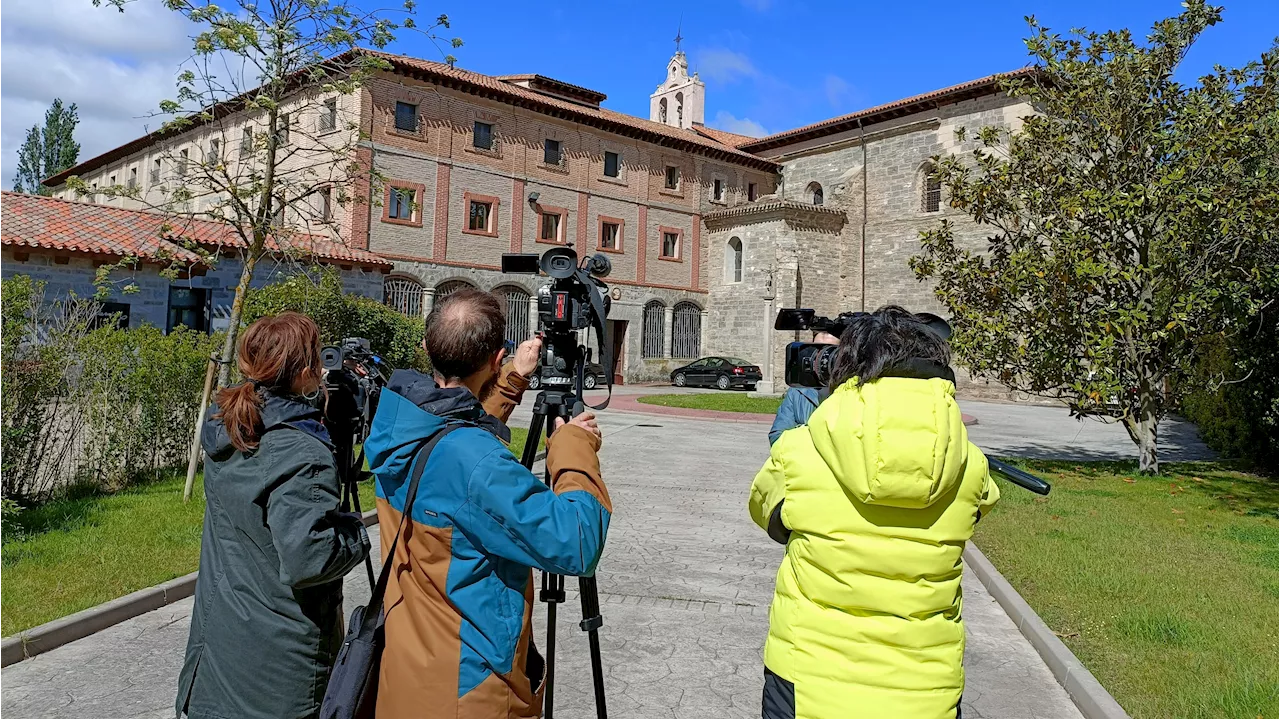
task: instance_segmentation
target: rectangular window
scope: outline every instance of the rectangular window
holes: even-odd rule
[[[930,173],[926,179],[926,185],[923,200],[923,212],[936,212],[940,209],[942,189],[940,180],[936,174]]]
[[[290,141],[291,118],[289,113],[281,113],[277,119],[277,133],[278,145],[288,145]]]
[[[473,128],[473,146],[480,149],[489,150],[493,150],[493,143],[492,124],[476,121]]]
[[[544,139],[544,163],[552,165],[560,165],[562,160],[562,154],[560,141],[549,139]]]
[[[183,148],[180,152],[178,164],[176,170],[178,176],[185,177],[187,173],[189,156],[189,151]]]
[[[324,102],[324,105],[320,115],[319,128],[321,131],[336,130],[337,116],[337,102],[336,98],[330,98]]]
[[[319,214],[323,222],[329,222],[333,220],[332,207],[332,188],[328,187],[324,187],[317,191]]]
[[[213,138],[209,140],[208,151],[208,162],[212,165],[217,165],[220,161],[220,139]]]
[[[756,201],[757,197],[757,187],[756,183],[748,183],[747,194],[747,199],[752,202]]]
[[[468,229],[480,232],[490,232],[490,225],[492,214],[492,204],[488,202],[473,200],[470,201],[469,212]]]
[[[680,234],[675,232],[662,232],[662,239],[661,258],[678,259],[680,250]]]
[[[138,172],[136,167],[130,169],[130,173],[127,185],[127,189],[133,189],[137,187],[138,183]]]
[[[620,228],[618,223],[610,222],[603,222],[601,225],[600,238],[600,249],[606,249],[615,250],[619,249],[619,232]]]
[[[392,188],[389,194],[388,215],[389,219],[413,220],[413,214],[412,207],[414,194],[413,190],[400,188]]]
[[[540,216],[540,228],[539,239],[545,242],[561,243],[561,238],[560,234],[561,228],[561,216],[557,213],[542,213]]]
[[[680,181],[680,168],[677,166],[666,166],[665,171],[665,180],[664,187],[669,190],[678,190]]]
[[[417,105],[398,101],[397,100],[395,108],[395,129],[408,132],[418,132],[418,120]]]
[[[618,153],[606,151],[604,154],[604,172],[605,176],[615,178],[619,177],[620,171],[620,165]]]
[[[720,202],[724,200],[724,182],[720,179],[713,179],[713,188],[712,199],[715,201]]]
[[[150,171],[150,184],[158,184],[161,179],[161,174],[162,164],[160,158],[153,159],[152,167]]]
[[[242,137],[239,154],[242,159],[250,157],[253,152],[253,130],[247,126],[242,132]]]
[[[128,303],[114,302],[101,302],[98,313],[91,323],[91,327],[95,329],[106,326],[110,326],[120,330],[128,327],[131,307]]]
[[[200,288],[183,288],[170,286],[169,293],[167,331],[171,332],[180,325],[199,332],[208,332],[208,305],[207,290]]]

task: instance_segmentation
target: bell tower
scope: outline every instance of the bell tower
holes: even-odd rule
[[[651,105],[650,120],[674,127],[684,129],[690,128],[694,123],[702,124],[704,120],[705,86],[696,73],[690,76],[687,57],[679,45],[683,39],[678,31],[675,41],[676,45],[676,52],[667,64],[665,79],[651,96]]]

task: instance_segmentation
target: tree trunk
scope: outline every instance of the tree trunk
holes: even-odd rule
[[[221,364],[218,376],[218,388],[225,387],[229,382],[232,363],[235,358],[236,344],[238,337],[240,321],[242,314],[246,295],[249,288],[254,269],[260,252],[251,249],[246,256],[231,309],[228,328],[221,354]]]
[[[1122,422],[1132,441],[1139,447],[1139,471],[1145,474],[1160,474],[1157,444],[1158,419],[1156,409],[1157,404],[1154,392],[1159,384],[1149,376],[1144,376],[1138,386],[1138,411],[1136,416],[1131,415],[1123,418]]]

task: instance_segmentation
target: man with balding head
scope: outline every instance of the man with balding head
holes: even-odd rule
[[[503,308],[492,294],[464,289],[439,302],[426,320],[425,345],[435,373],[397,371],[383,391],[365,448],[376,480],[381,542],[385,558],[407,512],[408,517],[396,549],[384,602],[386,644],[381,661],[377,717],[449,716],[460,719],[534,717],[541,716],[543,661],[531,643],[532,568],[576,577],[592,575],[604,547],[612,506],[599,469],[600,429],[589,411],[557,426],[547,444],[552,487],[523,467],[509,450],[510,433],[505,423],[528,385],[527,377],[536,369],[541,343],[536,338],[519,345],[512,360],[505,363]],[[412,507],[405,506],[413,467],[426,440],[447,429],[425,461]]]

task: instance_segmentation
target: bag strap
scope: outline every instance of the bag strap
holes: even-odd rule
[[[447,424],[428,439],[418,451],[411,469],[411,477],[401,519],[391,546],[383,564],[378,581],[372,592],[371,597],[363,616],[363,623],[368,626],[377,621],[380,616],[384,597],[399,540],[411,515],[419,484],[429,456],[439,441],[454,430],[460,428],[461,424]]]

